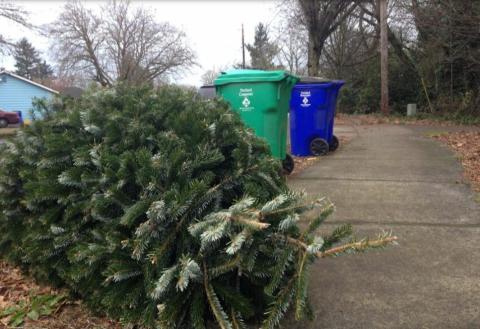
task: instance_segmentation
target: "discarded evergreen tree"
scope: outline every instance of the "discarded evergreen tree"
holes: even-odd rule
[[[148,327],[169,328],[243,328],[247,322],[260,323],[264,329],[276,327],[290,306],[298,319],[309,315],[307,279],[309,266],[318,258],[349,251],[383,246],[394,239],[386,235],[375,241],[360,241],[332,248],[351,233],[351,226],[341,226],[328,236],[317,235],[317,228],[333,210],[333,205],[324,200],[306,201],[305,196],[288,190],[282,176],[280,163],[269,155],[268,146],[245,128],[236,114],[223,101],[198,101],[193,93],[166,86],[156,91],[148,88],[132,89],[117,87],[105,90],[92,90],[80,99],[37,104],[43,119],[22,130],[15,139],[3,145],[0,169],[0,249],[3,256],[27,268],[38,278],[66,286],[87,301],[92,308],[104,311],[111,316]],[[301,213],[316,208],[317,214],[300,229]]]

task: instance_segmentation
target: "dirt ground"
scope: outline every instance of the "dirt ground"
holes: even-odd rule
[[[18,132],[18,128],[1,128],[0,131],[0,138],[14,135],[17,130]]]
[[[11,324],[11,319],[15,314],[7,316],[1,316],[1,315],[7,308],[23,304],[30,305],[33,297],[41,295],[66,295],[65,292],[51,288],[52,287],[37,284],[33,279],[21,273],[20,270],[2,261],[0,261],[0,329],[14,328]],[[79,301],[66,298],[53,306],[53,313],[48,316],[41,316],[35,321],[25,317],[25,321],[21,326],[22,328],[41,329],[45,328],[52,329],[121,329],[121,325],[109,319],[92,315]],[[29,306],[25,307],[29,312]]]

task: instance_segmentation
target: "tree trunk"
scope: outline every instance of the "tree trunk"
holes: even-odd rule
[[[319,36],[314,33],[316,32],[310,32],[309,35],[308,61],[307,65],[308,71],[308,75],[314,77],[319,75],[319,64],[323,46],[324,40],[319,40]]]
[[[317,56],[317,54],[314,50],[312,43],[311,42],[309,46],[308,57],[308,65],[307,63],[308,71],[308,75],[311,76],[317,76],[319,71],[319,56]]]

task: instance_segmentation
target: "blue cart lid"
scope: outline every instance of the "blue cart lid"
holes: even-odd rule
[[[345,81],[339,80],[332,80],[324,78],[319,77],[315,77],[303,76],[304,77],[300,77],[300,79],[297,83],[297,85],[309,85],[328,84],[343,85]]]

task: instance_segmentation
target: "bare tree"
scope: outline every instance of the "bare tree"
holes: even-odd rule
[[[278,53],[275,60],[283,67],[292,73],[298,75],[306,75],[307,60],[308,38],[305,29],[293,19],[286,19],[281,26],[278,32],[277,41],[276,41],[278,48]]]
[[[116,80],[134,84],[151,83],[157,80],[166,78],[179,73],[195,64],[195,56],[193,51],[186,43],[186,38],[184,33],[168,23],[157,23],[151,13],[141,8],[133,9],[128,1],[110,1],[102,10],[102,15],[98,14],[79,1],[74,1],[65,5],[64,9],[55,23],[51,25],[49,32],[54,41],[54,47],[62,71],[86,73],[103,86],[112,85]]]
[[[0,0],[0,18],[6,19],[26,27],[31,27],[27,19],[28,17],[28,12],[21,7],[16,4],[12,1],[6,0]],[[10,51],[15,48],[15,44],[0,34],[0,54],[4,54]]]
[[[416,32],[409,31],[412,17],[407,17],[405,10],[402,6],[402,3],[410,0],[388,0],[388,13],[387,11],[388,24],[386,24],[387,39],[392,49],[401,61],[407,66],[415,70],[415,64],[409,53],[408,44],[413,42],[416,37]],[[375,29],[377,34],[377,38],[380,39],[380,8],[378,5],[378,0],[363,0],[358,2],[358,6],[360,7],[360,14],[353,13],[355,16],[360,18],[360,23],[369,25]]]
[[[356,17],[356,15],[351,15],[344,20],[330,36],[325,43],[320,62],[320,69],[322,73],[331,78],[339,78],[348,79],[351,74],[355,75],[357,68],[361,68],[362,64],[377,56],[378,44],[378,39],[375,30],[369,25],[365,25],[362,20]],[[356,12],[360,11],[357,8]]]
[[[201,77],[201,81],[203,85],[212,85],[214,81],[221,73],[221,72],[225,70],[226,69],[221,67],[219,68],[213,67],[213,68],[206,71],[205,71]]]
[[[308,73],[312,76],[318,75],[319,71],[319,63],[325,43],[328,38],[337,28],[357,7],[357,1],[337,0],[298,0],[298,4],[301,14],[301,20],[298,21],[303,23],[308,33],[309,46],[308,51]]]

